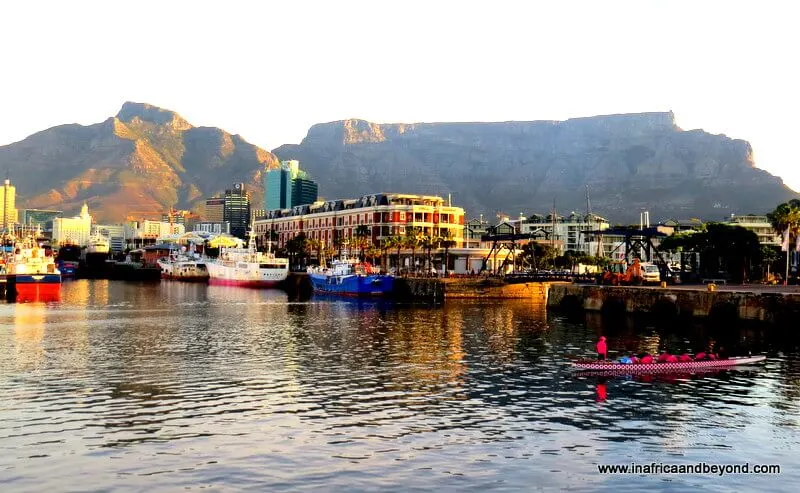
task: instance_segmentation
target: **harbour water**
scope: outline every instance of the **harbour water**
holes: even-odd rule
[[[571,320],[525,301],[448,301],[442,306],[396,305],[384,302],[318,298],[291,300],[281,291],[164,282],[151,284],[83,280],[65,283],[59,303],[0,303],[0,490],[7,492],[74,491],[274,491],[287,490],[340,491],[517,490],[640,491],[644,488],[713,491],[796,491],[800,473],[800,353],[794,327],[707,327],[682,323],[583,316]],[[569,357],[589,356],[598,334],[608,336],[613,351],[695,351],[713,342],[732,351],[768,354],[768,363],[753,369],[649,379],[576,377],[569,368]],[[746,475],[599,475],[597,464],[632,464],[779,464],[782,474]]]

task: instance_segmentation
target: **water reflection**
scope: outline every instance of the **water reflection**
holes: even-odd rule
[[[448,302],[441,306],[392,304],[384,301],[327,299],[289,300],[284,292],[176,283],[142,284],[102,281],[66,282],[61,303],[0,305],[0,379],[5,391],[0,416],[0,464],[9,489],[43,491],[78,481],[87,490],[172,489],[214,484],[231,487],[243,476],[253,490],[298,489],[525,489],[545,478],[553,488],[625,489],[625,481],[596,475],[595,463],[640,461],[781,462],[789,479],[800,463],[789,451],[799,444],[800,355],[781,333],[747,327],[679,327],[638,320],[588,317],[570,321],[525,301]],[[729,344],[771,356],[763,369],[661,377],[602,377],[574,374],[565,355],[589,356],[599,333],[606,334],[614,351],[679,351],[711,344]],[[710,477],[670,478],[677,489],[715,487]],[[729,477],[724,486],[748,489],[747,477]],[[648,487],[663,486],[660,479],[636,478]]]

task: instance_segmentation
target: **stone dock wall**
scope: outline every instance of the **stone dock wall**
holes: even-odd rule
[[[653,287],[605,286],[567,283],[563,282],[533,282],[507,283],[498,279],[474,278],[398,278],[395,282],[395,299],[441,302],[447,299],[528,299],[539,305],[545,305],[549,308],[573,311],[579,310],[618,314],[648,314],[659,317],[708,318],[723,320],[749,320],[785,324],[800,322],[800,293],[785,292],[743,288],[733,290],[709,291],[706,286],[676,289]],[[305,275],[296,275],[287,281],[288,290],[310,291],[310,283]]]
[[[578,309],[611,313],[650,314],[658,316],[670,316],[750,320],[777,323],[797,323],[800,319],[800,294],[792,293],[747,291],[745,287],[741,290],[709,291],[703,286],[696,289],[676,289],[606,286],[566,284],[555,284],[549,287],[547,307],[569,310]]]
[[[418,299],[434,301],[440,301],[444,299],[463,298],[523,299],[531,299],[546,304],[549,283],[534,282],[509,284],[497,279],[482,279],[478,278],[462,279],[440,278],[400,278],[395,281],[396,296],[400,299]]]

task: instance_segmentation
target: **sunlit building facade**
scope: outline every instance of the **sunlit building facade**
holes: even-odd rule
[[[777,234],[767,217],[763,215],[732,215],[730,219],[724,223],[731,226],[739,226],[754,232],[758,236],[759,244],[771,246],[781,246],[781,236]]]
[[[11,184],[9,179],[5,179],[4,185],[0,191],[1,194],[0,199],[0,217],[2,220],[2,227],[3,231],[13,231],[15,226],[18,221],[18,212],[15,206],[15,187]]]
[[[83,247],[87,245],[91,230],[92,218],[88,210],[88,205],[84,203],[78,216],[68,218],[58,217],[53,220],[53,225],[52,238],[53,246],[57,247],[66,244],[72,244]]]
[[[346,244],[356,237],[358,228],[364,226],[373,245],[379,245],[390,236],[404,236],[411,227],[419,228],[419,235],[436,236],[449,236],[455,243],[454,247],[462,247],[464,242],[464,209],[447,204],[442,197],[405,194],[376,194],[353,199],[318,202],[311,205],[301,205],[288,209],[266,211],[265,217],[255,220],[255,230],[261,241],[265,241],[270,230],[276,234],[278,247],[285,246],[286,242],[302,233],[308,238],[318,240],[332,248],[336,237]]]

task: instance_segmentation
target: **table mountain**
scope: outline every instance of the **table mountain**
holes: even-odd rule
[[[619,223],[637,221],[639,210],[650,209],[652,219],[699,217],[718,220],[732,213],[764,213],[783,201],[799,197],[777,178],[755,167],[749,143],[699,131],[683,131],[677,127],[671,112],[602,116],[559,121],[465,123],[376,124],[360,120],[347,120],[314,125],[300,145],[282,145],[272,154],[218,128],[194,127],[176,113],[146,104],[125,103],[117,115],[93,126],[63,125],[39,132],[17,143],[0,147],[0,171],[6,170],[17,189],[19,208],[54,208],[71,215],[85,200],[98,221],[117,221],[175,207],[202,210],[203,200],[240,181],[249,186],[256,209],[262,207],[262,177],[264,170],[276,167],[279,159],[298,159],[320,184],[320,193],[328,198],[345,198],[386,191],[453,196],[453,203],[466,208],[470,216],[548,212],[555,199],[558,212],[585,211],[585,187],[588,183],[593,211]]]
[[[377,124],[354,119],[314,125],[299,145],[284,145],[272,151],[281,159],[298,159],[319,183],[321,193],[327,198],[348,198],[376,192],[392,191],[452,196],[453,204],[465,207],[470,217],[481,213],[493,217],[499,210],[513,216],[523,213],[548,213],[555,203],[558,213],[583,212],[586,208],[586,184],[589,188],[592,210],[616,222],[638,222],[639,210],[649,210],[651,219],[700,217],[719,220],[733,213],[765,213],[787,199],[799,197],[778,178],[754,167],[753,153],[749,143],[698,130],[684,131],[677,127],[672,112],[600,116],[557,121],[461,123]]]
[[[0,147],[0,170],[6,170],[17,190],[17,208],[62,209],[66,214],[77,212],[84,201],[88,202],[91,212],[97,221],[120,221],[129,215],[134,218],[165,211],[170,207],[202,209],[205,199],[240,181],[248,184],[256,204],[262,204],[261,176],[264,170],[279,165],[274,155],[218,128],[194,127],[176,113],[145,104],[126,102],[116,116],[97,124],[86,126],[71,124],[54,127],[34,134],[19,142]]]

